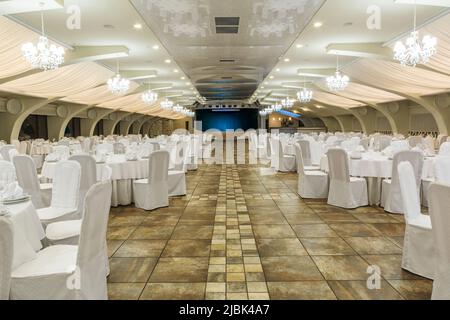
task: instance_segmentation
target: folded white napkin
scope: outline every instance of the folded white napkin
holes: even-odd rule
[[[361,159],[362,157],[362,155],[360,151],[355,150],[350,153],[350,158],[355,159]]]
[[[17,182],[13,182],[13,183],[8,184],[4,189],[0,196],[3,200],[12,200],[17,199],[22,196],[23,196],[23,189],[19,186]]]

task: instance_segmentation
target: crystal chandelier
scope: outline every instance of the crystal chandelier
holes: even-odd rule
[[[174,103],[166,98],[165,97],[164,101],[162,101],[160,105],[162,109],[167,110],[172,110],[172,109],[174,105]]]
[[[107,85],[110,92],[114,94],[124,94],[129,90],[130,86],[130,80],[127,79],[122,77],[119,72],[119,63],[117,60],[117,74],[112,78],[111,78],[107,81]]]
[[[109,91],[115,94],[122,94],[126,93],[129,89],[130,85],[130,80],[123,78],[119,73],[112,78],[107,81],[107,84]]]
[[[49,39],[45,36],[44,21],[43,12],[41,9],[41,21],[42,33],[36,46],[31,42],[23,44],[21,49],[26,60],[28,62],[32,65],[33,68],[38,68],[42,70],[53,70],[58,68],[64,61],[64,56],[65,52],[64,48],[49,43]]]
[[[281,109],[282,111],[282,105],[277,102],[276,104],[271,106],[271,109],[276,112],[280,111]]]
[[[148,90],[148,91],[142,94],[142,100],[147,104],[153,104],[158,98],[158,94],[152,91],[153,90]]]
[[[260,116],[264,117],[268,115],[268,113],[266,109],[262,109],[264,110],[260,110],[259,113]]]
[[[298,100],[302,103],[307,103],[311,101],[313,96],[313,91],[306,88],[306,76],[304,79],[304,86],[302,90],[298,92],[297,91],[297,96]]]
[[[184,108],[180,105],[178,104],[173,107],[173,111],[178,113],[182,113],[182,112]]]
[[[429,35],[424,36],[421,43],[419,37],[419,33],[416,29],[417,14],[416,1],[414,4],[414,28],[410,35],[406,40],[405,45],[402,41],[398,41],[395,45],[394,50],[394,60],[399,61],[401,65],[406,66],[410,66],[414,67],[418,64],[424,64],[428,63],[430,59],[437,51],[436,47],[437,45],[437,38]]]
[[[342,75],[340,71],[339,70],[339,61],[337,57],[337,68],[335,73],[334,76],[330,76],[326,78],[328,88],[332,91],[341,91],[346,89],[349,83],[349,77],[345,75]]]
[[[287,109],[289,109],[293,107],[294,105],[294,100],[292,99],[289,98],[291,97],[287,97],[281,101],[282,108],[283,107]]]

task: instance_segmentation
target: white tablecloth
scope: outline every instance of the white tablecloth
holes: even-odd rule
[[[109,157],[106,163],[102,164],[97,164],[97,178],[99,181],[102,167],[106,165],[110,166],[112,169],[112,183],[113,187],[112,196],[112,206],[124,205],[128,205],[134,202],[132,188],[133,180],[148,178],[149,172],[149,168],[148,159],[142,159],[135,161],[127,161],[125,155],[114,155]],[[56,162],[48,163],[50,162],[45,162],[42,169],[42,176],[52,179],[54,175],[54,170],[57,163]]]
[[[13,241],[14,247],[13,268],[17,267],[24,263],[32,260],[36,257],[36,253],[42,248],[41,240],[45,238],[45,233],[35,209],[31,201],[28,201],[23,203],[6,206],[10,213],[9,217],[12,222],[14,230],[14,239]]]
[[[378,152],[373,154],[363,153],[362,155],[362,159],[350,159],[349,165],[350,176],[361,177],[390,178],[392,177],[392,160]],[[422,170],[422,179],[427,178],[434,177],[434,158],[425,158]],[[321,158],[320,167],[322,171],[328,172],[328,159],[326,155]]]
[[[381,183],[383,178],[391,178],[392,174],[392,160],[378,152],[369,154],[370,153],[362,153],[362,159],[349,159],[349,167],[350,175],[356,177],[362,177],[366,178],[368,182],[369,204],[372,205],[379,205],[381,200]],[[434,177],[434,158],[425,158],[422,170],[422,179]],[[327,172],[329,171],[328,160],[327,156],[325,155],[321,158],[320,165],[321,170]]]

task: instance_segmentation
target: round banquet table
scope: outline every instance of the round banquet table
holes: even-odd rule
[[[10,214],[6,216],[11,220],[13,227],[14,235],[13,244],[14,248],[13,263],[13,269],[16,268],[22,264],[35,259],[37,252],[42,249],[42,245],[41,240],[45,238],[45,233],[36,211],[31,201],[27,201],[21,203],[10,205],[4,205],[10,211]]]
[[[132,186],[134,180],[148,178],[149,174],[149,166],[148,159],[141,159],[134,161],[127,161],[125,155],[113,155],[108,157],[106,163],[97,163],[97,180],[99,180],[101,172],[103,166],[108,165],[112,170],[112,200],[111,205],[115,207],[122,205],[129,205],[134,202]],[[42,176],[51,179],[53,179],[55,167],[58,162],[49,162],[45,161],[42,170]]]
[[[362,159],[349,159],[349,167],[350,175],[354,177],[361,177],[366,178],[368,182],[369,202],[370,205],[379,205],[381,200],[381,183],[383,179],[392,177],[392,160],[378,152],[366,153],[368,152],[362,154]],[[434,158],[425,156],[422,171],[422,179],[434,177]],[[321,159],[320,164],[320,169],[325,172],[329,172],[328,159],[325,154]]]

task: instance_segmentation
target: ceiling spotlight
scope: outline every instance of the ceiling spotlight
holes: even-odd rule
[[[168,64],[172,63],[171,62],[171,60],[170,59],[166,59],[164,62]]]
[[[296,47],[298,48],[302,48],[305,47],[301,44],[297,44]]]
[[[323,23],[319,21],[317,22],[315,22],[313,26],[316,28],[319,28],[323,26]]]
[[[179,79],[184,80],[185,80],[185,77],[184,76]]]
[[[180,71],[178,69],[174,69],[173,71],[174,73],[178,73]]]
[[[159,45],[155,45],[152,47],[154,50],[158,50],[160,48]]]
[[[269,85],[269,82],[265,81],[267,82],[264,82],[265,85]]]
[[[143,24],[137,23],[133,25],[134,28],[138,30],[142,29],[143,26],[141,25]]]
[[[268,78],[270,79],[274,79],[274,76],[272,75]]]
[[[284,61],[285,62],[289,62],[291,60],[289,58],[285,58]]]

